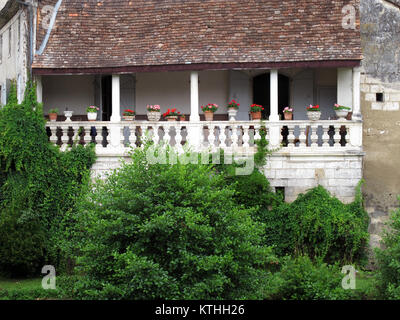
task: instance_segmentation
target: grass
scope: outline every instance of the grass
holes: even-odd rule
[[[376,290],[375,275],[373,272],[361,271],[357,274],[356,283],[356,291],[357,291],[361,294],[360,298],[364,300],[372,300],[376,299]]]
[[[0,291],[3,290],[28,290],[41,289],[42,287],[41,282],[42,284],[42,278],[26,279],[8,279],[0,278]]]
[[[33,300],[54,299],[58,299],[58,294],[57,290],[44,290],[42,287],[42,278],[22,279],[14,279],[0,278],[0,300]]]

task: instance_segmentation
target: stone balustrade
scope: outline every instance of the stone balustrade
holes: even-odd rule
[[[321,120],[323,121],[280,121],[274,122],[266,121],[262,123],[253,121],[169,122],[133,121],[109,122],[48,122],[46,126],[50,141],[60,146],[63,151],[75,142],[85,144],[91,142],[96,143],[96,152],[100,155],[104,154],[127,155],[131,148],[140,147],[146,136],[156,144],[162,141],[180,150],[186,142],[193,148],[199,151],[206,149],[215,149],[219,148],[237,151],[254,152],[255,140],[260,139],[260,128],[264,126],[267,133],[267,138],[272,149],[277,149],[281,152],[300,152],[319,151],[328,153],[334,151],[362,151],[362,123],[357,121]]]

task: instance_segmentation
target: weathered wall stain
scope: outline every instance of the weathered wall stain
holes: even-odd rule
[[[400,0],[361,0],[360,7],[360,19],[361,39],[363,52],[361,88],[361,105],[364,122],[364,150],[366,154],[364,161],[364,178],[366,182],[363,191],[366,206],[371,219],[369,230],[371,235],[370,243],[371,247],[379,246],[384,225],[391,211],[399,205],[398,197],[400,193],[400,171],[397,166],[400,158],[400,12]],[[384,101],[377,101],[377,93],[383,93]]]
[[[400,0],[383,1],[375,0],[362,0],[360,5],[361,15],[361,35],[364,58],[362,65],[367,74],[382,81],[391,83],[396,82],[400,82],[400,9]]]

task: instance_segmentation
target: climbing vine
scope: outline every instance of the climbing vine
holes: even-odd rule
[[[56,238],[60,235],[60,222],[65,213],[73,209],[83,186],[87,183],[90,173],[90,168],[95,160],[95,152],[93,146],[74,145],[70,151],[62,152],[48,141],[41,103],[37,103],[34,84],[28,83],[25,97],[22,103],[18,104],[15,85],[11,89],[7,105],[0,110],[0,244],[0,272],[24,275],[37,272],[46,261],[54,263],[60,261]]]

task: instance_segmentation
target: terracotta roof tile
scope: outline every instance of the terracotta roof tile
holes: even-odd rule
[[[342,29],[343,5],[352,4],[358,9],[359,0],[240,0],[233,1],[223,0],[161,0],[64,0],[58,13],[55,27],[51,33],[50,39],[43,54],[35,57],[33,68],[85,68],[169,65],[216,63],[246,63],[344,60],[361,60],[361,46],[359,26],[359,13],[357,9],[357,30]],[[54,4],[57,0],[42,0],[39,9],[38,48],[46,30],[40,27],[44,17],[40,12],[44,5]]]

